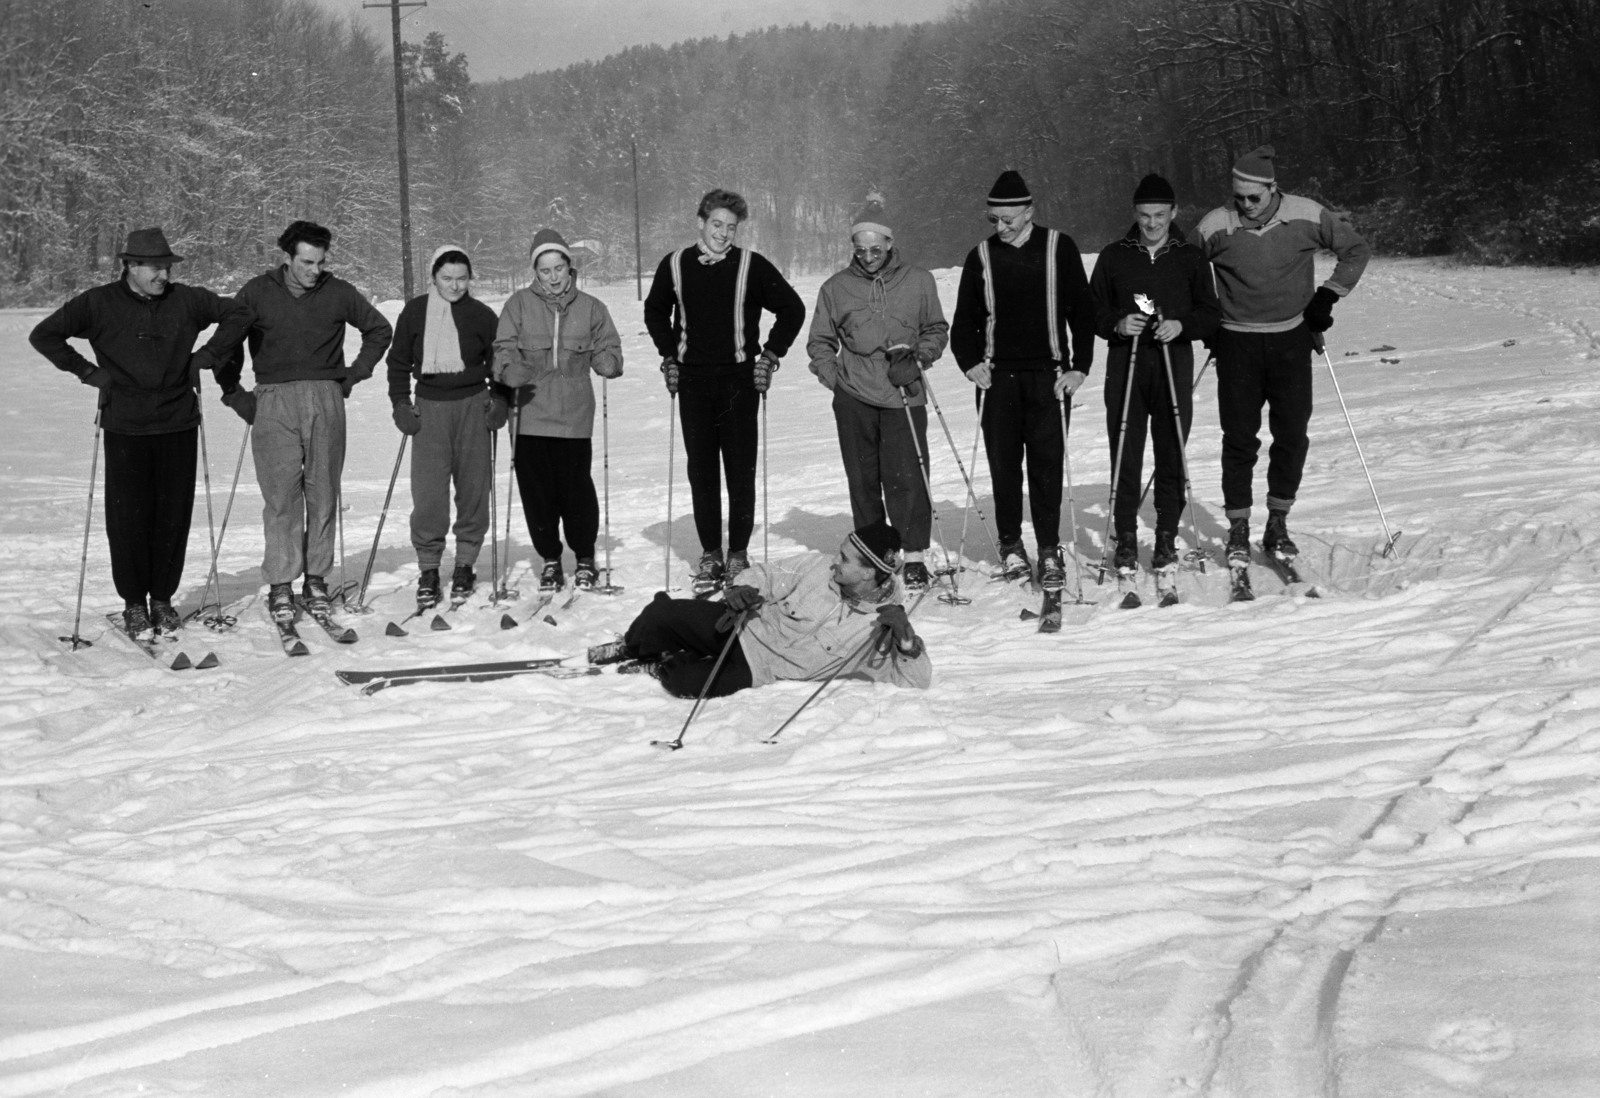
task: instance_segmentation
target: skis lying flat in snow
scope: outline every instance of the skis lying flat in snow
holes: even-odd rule
[[[154,637],[143,639],[131,636],[126,632],[121,614],[116,612],[106,614],[106,619],[112,631],[156,662],[161,662],[164,657],[159,640]],[[185,652],[179,651],[169,666],[169,670],[210,669],[218,666],[220,662],[214,653],[209,652],[198,662],[192,662]]]
[[[353,644],[359,639],[356,631],[352,628],[340,625],[333,617],[330,610],[315,610],[302,602],[301,607],[327,634],[334,641],[339,644]]]
[[[1122,597],[1119,603],[1121,609],[1136,609],[1142,606],[1142,599],[1137,590],[1137,568],[1118,569],[1118,584]]]
[[[1322,598],[1322,593],[1318,587],[1304,579],[1295,564],[1296,557],[1284,557],[1274,553],[1263,551],[1263,555],[1269,565],[1275,570],[1286,586],[1304,585],[1304,595],[1309,598]]]
[[[470,664],[461,664],[373,671],[341,670],[335,673],[340,682],[349,685],[363,685],[363,694],[371,694],[388,687],[423,682],[482,682],[529,674],[540,674],[557,678],[584,677],[601,674],[601,668],[588,666],[566,666],[563,658],[540,659]]]

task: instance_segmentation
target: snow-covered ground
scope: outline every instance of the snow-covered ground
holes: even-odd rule
[[[838,683],[772,747],[759,743],[811,689],[787,683],[708,704],[677,754],[648,745],[676,733],[688,709],[644,676],[411,686],[364,697],[333,670],[578,653],[621,628],[662,583],[668,410],[630,285],[601,289],[625,335],[630,374],[611,387],[611,529],[620,597],[587,597],[503,632],[495,610],[463,611],[451,632],[382,633],[407,611],[414,577],[402,474],[354,649],[305,628],[311,658],[286,661],[261,614],[259,499],[247,460],[220,565],[240,626],[224,636],[193,626],[182,648],[221,656],[217,670],[168,672],[103,630],[116,602],[97,514],[84,618],[94,648],[68,653],[92,434],[89,393],[30,352],[25,335],[40,313],[0,313],[0,359],[7,371],[0,498],[0,1095],[408,1096],[1228,1096],[1591,1096],[1600,1092],[1600,688],[1600,550],[1591,534],[1600,497],[1600,280],[1593,271],[1501,271],[1383,260],[1337,313],[1330,346],[1401,554],[1379,559],[1380,523],[1326,371],[1319,368],[1312,452],[1293,528],[1330,597],[1307,600],[1258,569],[1259,602],[1226,606],[1220,569],[1183,575],[1185,606],[1122,612],[1087,578],[1097,606],[1049,638],[1018,618],[1031,598],[981,578],[993,554],[973,519],[964,608],[927,600],[916,614],[937,668],[931,691]],[[825,394],[792,352],[771,397],[771,554],[832,549],[848,526],[848,504]],[[353,399],[345,533],[358,579],[399,445],[380,383]],[[1108,472],[1098,373],[1081,395],[1070,448],[1085,569],[1097,558]],[[1202,539],[1214,551],[1221,533],[1213,375],[1206,375],[1192,450]],[[211,391],[209,454],[219,521],[243,428]],[[972,393],[946,359],[932,375],[964,461],[973,435]],[[947,535],[958,537],[964,489],[944,437],[934,428],[935,490]],[[696,553],[679,457],[674,583]],[[183,601],[197,603],[208,553],[200,507]],[[532,589],[520,509],[511,541],[522,590]]]

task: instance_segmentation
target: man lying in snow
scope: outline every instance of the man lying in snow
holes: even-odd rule
[[[878,522],[850,533],[833,558],[817,553],[772,566],[752,565],[736,576],[722,604],[657,594],[630,626],[622,640],[591,648],[590,663],[636,662],[636,668],[654,675],[672,695],[692,698],[702,693],[725,646],[728,652],[706,694],[715,697],[780,680],[822,680],[833,674],[926,689],[931,684],[932,666],[900,600],[900,534],[885,523]],[[727,642],[741,615],[745,618],[735,644]]]

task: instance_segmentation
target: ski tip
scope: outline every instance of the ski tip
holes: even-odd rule
[[[176,671],[190,669],[195,666],[186,653],[180,651],[176,656],[170,665],[170,669]]]
[[[392,637],[402,637],[410,635],[400,626],[392,621],[386,624],[385,635]]]
[[[297,641],[287,650],[287,654],[292,657],[309,656],[309,650],[303,642]]]
[[[343,644],[355,644],[359,639],[358,635],[353,628],[346,628],[345,631],[336,638],[336,643]]]
[[[500,628],[503,630],[510,630],[518,627],[518,622],[508,613],[502,615],[500,622]]]
[[[431,631],[447,631],[452,628],[448,622],[440,615],[436,614],[431,622],[429,627]]]
[[[196,669],[211,669],[219,666],[220,662],[218,658],[214,652],[207,652],[198,663],[194,664]]]
[[[543,618],[543,621],[554,627],[559,625],[558,621],[550,614],[546,614]]]
[[[1019,615],[1019,620],[1028,621],[1036,619],[1039,615],[1031,609],[1023,609]]]

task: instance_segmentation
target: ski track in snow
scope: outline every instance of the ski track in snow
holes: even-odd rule
[[[0,360],[29,377],[5,412],[3,507],[15,535],[0,546],[0,952],[0,1095],[295,1095],[1062,1094],[1130,1098],[1591,1093],[1595,1026],[1554,1037],[1529,1016],[1481,1017],[1442,997],[1427,1016],[1352,1014],[1351,972],[1369,985],[1393,919],[1473,913],[1515,928],[1535,898],[1578,888],[1600,854],[1600,688],[1594,687],[1600,552],[1590,532],[1600,492],[1595,360],[1600,357],[1600,289],[1594,272],[1492,270],[1379,260],[1337,314],[1329,348],[1391,525],[1405,531],[1391,560],[1332,386],[1319,363],[1312,450],[1292,525],[1320,600],[1256,568],[1257,603],[1226,605],[1226,569],[1182,573],[1180,607],[1122,612],[1093,580],[1109,473],[1098,372],[1080,395],[1071,440],[1087,613],[1052,638],[1017,618],[1035,596],[983,577],[997,563],[973,520],[960,608],[926,599],[916,616],[937,668],[930,692],[837,683],[771,746],[759,744],[811,691],[795,682],[708,703],[675,754],[647,746],[675,734],[688,709],[645,677],[413,685],[364,697],[333,670],[576,654],[620,629],[662,583],[667,409],[630,286],[600,287],[624,334],[629,376],[610,386],[612,552],[624,593],[528,613],[536,584],[519,506],[512,525],[515,631],[479,596],[436,634],[419,618],[403,640],[382,633],[410,610],[409,498],[401,477],[354,648],[304,627],[310,658],[285,660],[260,610],[260,499],[247,461],[218,567],[238,628],[218,635],[193,625],[174,651],[218,653],[220,669],[170,673],[102,631],[114,603],[97,495],[83,622],[94,647],[69,654],[91,430],[84,393],[26,347],[38,311],[0,312]],[[793,350],[771,396],[771,554],[833,549],[850,524],[826,396]],[[360,579],[397,445],[378,383],[356,390],[345,485],[346,578]],[[1214,388],[1199,393],[1191,456],[1202,539],[1214,560],[1222,535]],[[211,470],[219,523],[243,427],[208,394]],[[956,537],[965,488],[938,428],[929,431],[942,530]],[[933,380],[965,462],[973,433],[973,398],[946,358]],[[684,586],[695,546],[679,459],[672,582]],[[210,549],[198,500],[182,602],[197,604]],[[1550,943],[1582,965],[1600,952],[1572,937]],[[980,505],[994,514],[980,454]],[[1362,1036],[1387,1024],[1395,1048]],[[956,271],[938,278],[952,310]]]

